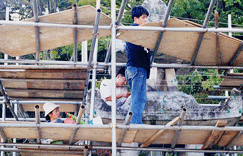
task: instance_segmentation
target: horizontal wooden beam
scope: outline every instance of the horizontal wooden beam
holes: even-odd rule
[[[20,89],[38,89],[55,90],[83,90],[85,87],[85,80],[60,80],[42,79],[1,79],[2,81],[3,86],[7,89],[15,89],[13,88]]]
[[[55,69],[32,69],[18,70],[20,69],[14,70],[0,70],[0,78],[4,78],[21,79],[58,79],[71,80],[75,80],[86,79],[86,69],[57,69],[53,68]]]

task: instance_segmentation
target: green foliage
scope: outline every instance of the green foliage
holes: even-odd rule
[[[219,71],[216,69],[205,69],[203,70],[196,70],[192,73],[184,74],[186,75],[181,75],[177,77],[179,86],[178,85],[179,90],[191,95],[193,95],[196,99],[198,103],[212,103],[216,104],[220,102],[220,100],[213,100],[205,99],[209,96],[207,95],[224,95],[224,92],[220,91],[217,91],[212,87],[221,83],[222,79],[220,76]],[[220,73],[223,74],[223,73],[224,72]]]
[[[213,87],[215,85],[219,85],[222,80],[222,79],[218,73],[218,70],[216,69],[207,69],[203,71],[204,73],[202,74],[207,75],[206,78],[207,78],[205,82],[204,80],[202,83],[202,87],[204,88],[204,90],[212,91],[214,90]]]

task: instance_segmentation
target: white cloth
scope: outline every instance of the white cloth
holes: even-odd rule
[[[112,95],[112,80],[110,79],[106,79],[104,80],[103,80],[100,86],[100,90],[101,98],[110,106],[112,105],[112,101],[106,101],[106,98]],[[128,92],[128,90],[126,86],[124,86],[116,88],[116,95],[120,94],[121,93]]]

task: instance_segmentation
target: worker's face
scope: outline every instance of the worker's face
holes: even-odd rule
[[[52,112],[52,113],[49,114],[50,118],[51,121],[55,120],[61,117],[60,116],[59,108],[55,108]]]
[[[134,23],[138,24],[139,25],[145,24],[147,21],[147,16],[148,15],[144,14],[138,18],[136,17],[134,17]]]
[[[127,84],[126,79],[124,76],[120,75],[118,75],[117,78],[117,87],[123,86]]]

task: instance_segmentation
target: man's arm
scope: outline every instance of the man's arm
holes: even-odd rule
[[[123,93],[117,94],[116,96],[116,100],[117,100],[122,97],[125,97],[126,98],[130,95],[132,94],[129,92],[125,92]],[[111,99],[111,96],[107,97],[106,96],[106,101],[111,101],[112,97]]]

